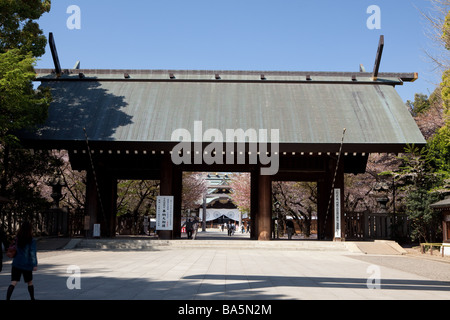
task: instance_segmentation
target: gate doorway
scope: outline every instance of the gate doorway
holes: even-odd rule
[[[116,223],[116,234],[120,235],[147,236],[155,235],[155,229],[156,199],[160,192],[160,181],[156,180],[118,180],[117,185],[117,201],[116,208],[117,212]]]
[[[201,223],[201,232],[218,232],[226,234],[229,238],[239,234],[239,239],[250,238],[250,234],[252,221],[250,212],[251,210],[251,175],[247,172],[204,172],[203,176],[206,183],[202,202],[198,208],[198,218]],[[200,236],[204,237],[205,233]],[[220,234],[216,235],[221,238]]]
[[[274,222],[273,231],[273,239],[291,239],[295,240],[306,239],[318,239],[318,233],[317,204],[318,197],[317,182],[278,181],[272,182],[273,204],[273,218]],[[293,233],[289,234],[288,225],[290,225],[293,224]]]

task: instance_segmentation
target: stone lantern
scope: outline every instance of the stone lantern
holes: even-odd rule
[[[389,199],[387,196],[388,190],[389,192],[389,187],[387,183],[385,182],[376,182],[374,188],[373,188],[376,193],[375,195],[374,193],[374,197],[378,204],[380,209],[380,212],[384,213],[387,212],[387,206],[386,206],[389,201]]]
[[[67,186],[62,175],[55,172],[55,175],[47,181],[47,184],[52,187],[52,191],[51,196],[54,202],[53,208],[59,208],[59,203],[63,196],[62,195],[62,188]]]

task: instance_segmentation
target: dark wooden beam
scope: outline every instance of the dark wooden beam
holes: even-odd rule
[[[275,181],[305,181],[316,182],[321,179],[324,179],[326,172],[316,171],[307,172],[309,171],[300,172],[284,171],[279,171],[278,173],[273,176],[272,175],[272,180]]]
[[[384,47],[384,35],[381,35],[380,38],[377,52],[375,62],[374,68],[372,76],[372,78],[375,82],[376,81],[378,77],[378,74],[382,56],[383,51]]]
[[[55,68],[56,75],[59,76],[60,76],[62,71],[61,68],[57,51],[53,34],[54,33],[50,32],[49,37],[49,44],[51,51],[54,64]]]

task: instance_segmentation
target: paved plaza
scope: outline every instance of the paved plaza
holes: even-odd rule
[[[406,255],[374,255],[352,252],[340,249],[294,250],[285,247],[257,248],[235,247],[231,247],[198,246],[199,241],[193,241],[191,246],[154,247],[150,250],[108,250],[94,249],[48,250],[38,252],[39,268],[34,274],[36,298],[42,300],[248,300],[276,300],[371,299],[450,299],[450,264]],[[10,260],[6,260],[0,278],[0,296],[5,295],[10,279]],[[16,300],[28,300],[27,287],[23,282],[17,285],[12,298]]]

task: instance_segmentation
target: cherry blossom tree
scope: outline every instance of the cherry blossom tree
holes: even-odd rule
[[[206,193],[207,189],[207,182],[205,178],[205,174],[200,172],[183,172],[183,179],[182,202],[182,207],[186,210],[196,210],[203,201],[203,197]]]
[[[317,183],[309,182],[294,182],[276,181],[272,183],[273,191],[273,201],[280,204],[280,212],[276,213],[282,215],[278,217],[279,226],[285,222],[288,217],[294,219],[300,227],[305,236],[308,237],[311,235],[311,225],[313,218],[317,213]]]
[[[233,202],[237,205],[241,212],[250,213],[251,195],[251,179],[249,173],[236,173],[232,175],[230,181],[231,193],[230,195]]]

